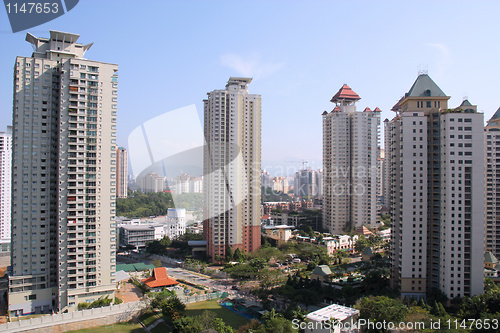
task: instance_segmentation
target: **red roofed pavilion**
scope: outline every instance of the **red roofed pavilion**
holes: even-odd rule
[[[157,268],[154,268],[153,272],[153,276],[142,280],[142,282],[146,284],[148,287],[153,288],[157,288],[173,286],[178,284],[178,282],[172,278],[168,276],[166,267],[161,267]]]
[[[331,102],[337,102],[341,100],[345,100],[356,101],[361,99],[358,94],[353,91],[347,84],[344,84],[336,94],[332,97]]]

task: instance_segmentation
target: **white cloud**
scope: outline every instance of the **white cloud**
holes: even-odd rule
[[[283,62],[278,63],[274,62],[263,62],[258,54],[254,53],[245,57],[234,53],[228,53],[221,56],[221,64],[236,71],[239,75],[246,76],[256,78],[262,78],[267,76],[279,70],[284,66]]]
[[[440,56],[436,63],[437,72],[438,76],[442,77],[445,71],[449,66],[451,63],[451,53],[447,46],[443,44],[435,43],[428,43],[426,45],[436,49],[440,52]]]

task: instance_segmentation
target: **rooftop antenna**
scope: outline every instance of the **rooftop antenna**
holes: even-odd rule
[[[423,75],[423,74],[427,75],[428,73],[428,68],[427,70],[428,66],[426,64],[425,69],[421,69],[421,67],[419,64],[418,69],[418,75]]]

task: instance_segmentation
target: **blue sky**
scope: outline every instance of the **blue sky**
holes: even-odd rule
[[[499,1],[157,1],[111,1],[81,0],[74,9],[55,20],[28,30],[36,36],[48,37],[50,29],[81,34],[79,42],[95,44],[86,54],[86,58],[119,64],[119,96],[118,145],[127,146],[127,137],[136,126],[167,111],[195,104],[200,115],[206,92],[223,88],[229,76],[247,76],[255,78],[250,85],[250,93],[262,94],[262,165],[276,173],[278,165],[302,166],[285,162],[306,159],[314,169],[321,167],[322,151],[322,112],[333,108],[329,100],[345,82],[362,97],[357,109],[380,107],[383,119],[392,117],[391,107],[411,87],[420,69],[427,69],[430,76],[450,98],[449,106],[458,106],[465,95],[489,119],[500,105],[500,84]],[[12,122],[12,72],[16,55],[31,56],[32,48],[25,40],[26,31],[12,34],[5,10],[0,9],[0,131]]]

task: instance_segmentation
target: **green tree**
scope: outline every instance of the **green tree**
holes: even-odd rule
[[[153,265],[158,268],[158,267],[162,267],[162,263],[161,260],[156,259],[155,258],[152,262]]]
[[[186,305],[180,301],[180,300],[177,296],[173,296],[168,298],[160,304],[162,314],[166,318],[172,322],[177,319],[181,317],[185,311]]]
[[[277,314],[273,308],[272,310],[265,314],[262,318],[266,322],[254,331],[257,333],[294,333],[298,331],[292,327],[292,322],[284,318],[281,314]]]
[[[391,322],[397,324],[403,321],[406,315],[409,311],[408,307],[404,305],[401,301],[383,296],[379,296],[375,297],[371,296],[370,297],[366,297],[360,300],[356,306],[360,311],[360,318],[367,319],[377,322],[384,322],[382,321]],[[368,329],[367,332],[386,332],[386,330],[374,330]]]
[[[225,257],[227,261],[233,261],[234,255],[233,249],[228,245],[226,249],[226,255]]]
[[[370,244],[366,237],[362,235],[361,234],[355,244],[355,248],[356,252],[361,253],[362,253],[364,249],[370,246]]]
[[[235,261],[242,262],[246,260],[246,257],[243,251],[240,250],[240,248],[237,248],[234,252],[234,253],[233,257]]]

